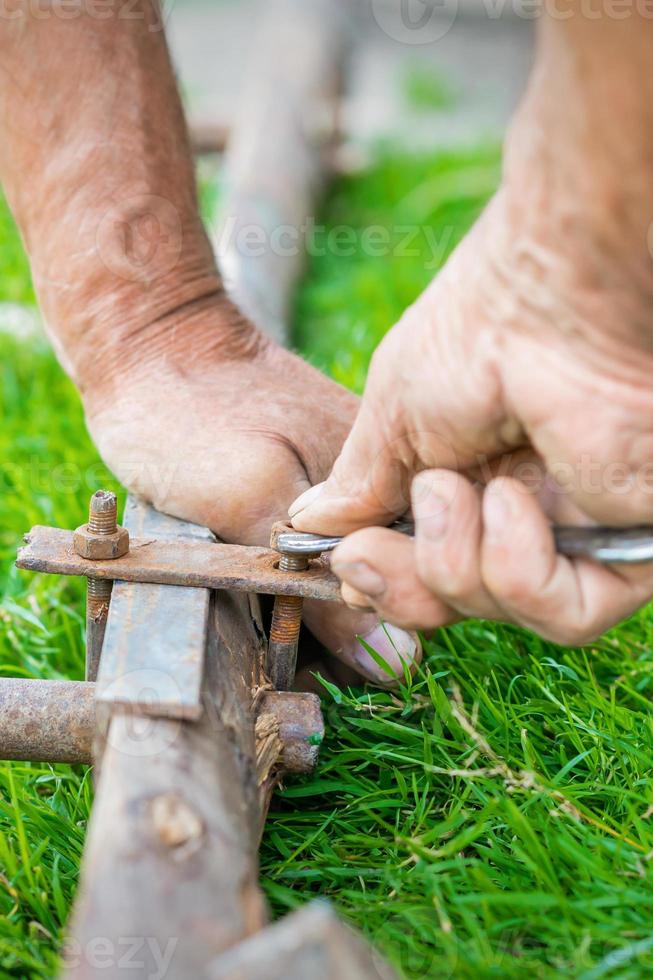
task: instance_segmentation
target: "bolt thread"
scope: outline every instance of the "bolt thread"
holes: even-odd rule
[[[112,587],[112,580],[106,579],[89,578],[87,581],[87,594],[89,598],[105,600],[111,595]]]
[[[110,602],[113,582],[111,580],[90,578],[87,581],[87,613],[88,617],[95,620],[106,616]]]
[[[278,595],[275,599],[272,621],[270,631],[270,644],[277,643],[288,644],[296,642],[299,636],[301,625],[303,601],[302,597]]]
[[[108,535],[114,533],[117,528],[117,499],[114,493],[101,490],[95,493],[91,499],[89,512],[88,531],[99,535]]]
[[[279,561],[279,569],[283,571],[294,572],[299,572],[307,570],[309,563],[308,557],[304,555],[300,555],[282,554]]]

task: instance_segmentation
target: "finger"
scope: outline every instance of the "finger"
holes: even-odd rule
[[[428,591],[463,615],[496,618],[501,612],[483,584],[480,567],[482,530],[481,493],[464,476],[449,470],[430,470],[418,475],[413,482],[412,497],[412,508],[415,520],[415,562],[419,579]]]
[[[331,565],[336,574],[353,592],[358,602],[366,601],[385,620],[405,629],[431,629],[454,621],[459,617],[449,606],[431,593],[418,578],[415,560],[415,541],[389,529],[374,527],[360,530],[347,537],[333,553]]]
[[[551,527],[535,499],[517,481],[502,477],[488,486],[483,498],[483,515],[484,529],[481,553],[481,567],[485,586],[508,618],[557,643],[580,645],[589,642],[643,604],[653,593],[653,566],[649,565],[635,569],[619,570],[586,560],[572,561],[556,553]]]
[[[392,686],[403,679],[406,666],[412,673],[422,660],[422,648],[417,634],[382,622],[377,612],[366,613],[333,604],[311,600],[304,603],[304,622],[318,640],[342,662],[352,667],[370,681],[380,686]],[[371,654],[370,649],[382,658],[388,669],[383,668]]]
[[[595,523],[574,503],[570,494],[565,492],[552,475],[547,472],[544,460],[530,446],[492,458],[485,459],[466,473],[468,477],[480,486],[486,486],[493,480],[499,477],[511,476],[518,480],[528,490],[536,495],[542,509],[553,523],[565,525],[584,525]]]
[[[385,524],[407,508],[406,491],[402,480],[406,468],[397,455],[402,449],[401,443],[394,440],[385,443],[379,413],[372,409],[369,402],[364,402],[348,437],[328,479],[312,488],[293,502],[288,512],[294,526],[300,530],[334,534],[346,534],[359,527],[374,524]]]

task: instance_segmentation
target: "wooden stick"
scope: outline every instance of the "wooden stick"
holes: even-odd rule
[[[168,957],[166,980],[185,980],[203,975],[209,959],[266,924],[266,907],[258,886],[257,848],[263,819],[275,780],[258,785],[252,691],[262,685],[263,636],[256,605],[247,596],[215,592],[209,613],[201,720],[195,723],[145,716],[117,709],[108,728],[96,798],[87,840],[80,892],[68,946],[68,976],[78,980],[105,977],[108,957],[121,955],[128,939],[142,939],[139,957],[145,964],[143,975],[154,975],[162,957]],[[164,522],[169,532],[188,533],[188,526],[157,514],[141,504],[124,521],[131,528]],[[155,650],[168,626],[156,603],[150,607],[149,646]],[[205,623],[194,602],[188,609],[202,637]],[[157,586],[173,600],[177,587]],[[97,956],[98,937],[109,954]],[[149,607],[139,612],[142,627]],[[125,584],[124,589],[138,589],[139,585]]]
[[[213,965],[209,975],[210,980],[305,980],[398,980],[394,970],[359,937],[339,920],[326,902],[316,901],[295,912],[244,942],[218,959]]]
[[[327,161],[336,133],[336,107],[341,85],[341,71],[346,45],[346,0],[272,0],[265,5],[259,33],[250,53],[245,90],[229,138],[225,167],[226,194],[213,244],[230,294],[253,321],[280,344],[287,344],[291,300],[304,266],[306,236],[323,186]]]

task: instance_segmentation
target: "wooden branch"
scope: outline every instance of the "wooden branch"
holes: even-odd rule
[[[207,961],[266,924],[265,904],[258,886],[258,841],[274,779],[261,788],[257,772],[252,691],[262,686],[263,636],[255,602],[243,595],[218,592],[213,595],[209,612],[201,720],[194,722],[150,717],[116,708],[108,729],[87,843],[79,897],[74,916],[67,976],[80,980],[106,976],[106,959],[95,955],[98,937],[116,954],[129,937],[148,937],[138,957],[146,963],[142,975],[153,975],[162,956],[170,954],[166,980],[185,980],[205,975]],[[187,533],[188,527],[138,505],[125,519],[131,531],[140,522],[163,521],[171,532]],[[149,649],[165,642],[166,618],[161,619],[158,603],[141,610],[141,630],[150,611]],[[204,624],[194,602],[186,610],[200,632]],[[174,602],[177,587],[157,586]],[[127,591],[141,586],[125,584]]]
[[[304,265],[306,229],[314,215],[327,170],[327,158],[336,133],[336,117],[345,47],[346,3],[342,0],[270,0],[264,5],[261,25],[249,56],[245,90],[230,134],[225,164],[225,194],[214,246],[229,292],[255,323],[281,344],[287,343],[290,303]]]
[[[191,120],[189,124],[189,135],[192,152],[197,155],[208,154],[219,154],[225,152],[229,137],[229,131],[227,127],[200,120]]]
[[[286,917],[222,956],[213,964],[209,974],[210,980],[397,980],[394,970],[348,927],[341,923],[327,903],[316,901]]]

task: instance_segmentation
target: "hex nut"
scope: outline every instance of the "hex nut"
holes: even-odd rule
[[[103,535],[89,532],[87,523],[75,529],[73,541],[76,554],[83,558],[94,561],[117,559],[127,554],[129,550],[129,531],[119,525],[114,533]]]

